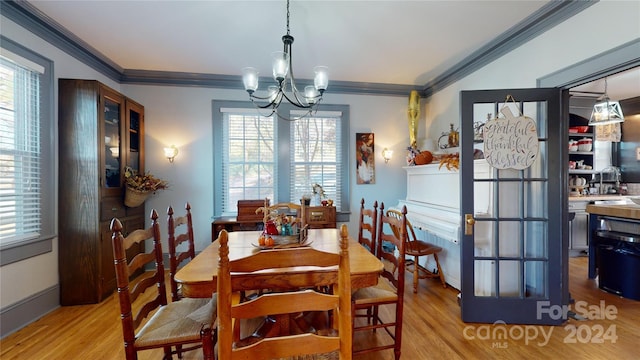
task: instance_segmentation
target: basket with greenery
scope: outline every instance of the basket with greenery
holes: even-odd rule
[[[147,197],[159,190],[167,189],[169,185],[167,181],[160,179],[148,172],[140,174],[130,168],[126,168],[125,173],[125,183],[126,187],[125,196],[125,205],[129,207],[137,207],[144,203]]]

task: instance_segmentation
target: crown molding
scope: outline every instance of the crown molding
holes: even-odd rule
[[[241,76],[195,73],[138,70],[124,69],[30,4],[23,0],[0,1],[0,13],[106,76],[122,84],[137,84],[206,87],[230,89],[243,89]],[[339,81],[332,81],[331,93],[396,96],[406,96],[412,90],[418,90],[422,97],[427,97],[470,74],[565,20],[598,2],[599,1],[551,1],[525,19],[423,86],[400,84],[391,84]]]
[[[537,82],[539,87],[556,87],[569,88],[577,86],[605,77],[640,66],[640,38],[628,42],[604,52],[596,55],[542,77]]]
[[[591,1],[551,1],[534,13],[464,59],[425,85],[422,89],[423,96],[427,97],[453,83],[465,77],[548,30],[598,2],[599,0]]]
[[[197,73],[139,70],[129,70],[125,69],[119,81],[123,84],[134,84],[201,87],[218,88],[240,90],[244,90],[241,75],[228,75]],[[331,81],[331,93],[356,94],[398,96],[405,96],[412,90],[420,90],[419,86],[408,85],[373,83],[338,81]],[[303,88],[307,85],[313,85],[312,80],[304,79],[296,79],[299,87]],[[260,81],[268,81],[269,79],[261,77]]]
[[[121,76],[123,69],[97,50],[63,27],[48,16],[29,3],[23,0],[13,1],[8,1],[2,0],[0,3],[0,14],[10,19],[75,58],[115,81],[120,81]]]

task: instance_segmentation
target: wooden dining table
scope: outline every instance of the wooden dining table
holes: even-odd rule
[[[194,298],[209,298],[217,289],[217,276],[219,256],[219,243],[217,239],[208,246],[175,274],[175,280],[180,284],[183,296]],[[350,237],[349,244],[349,255],[352,290],[365,287],[376,285],[384,264],[370,252]],[[261,271],[248,275],[244,275],[247,288],[259,289],[275,277],[280,276],[286,276],[293,284],[296,277],[308,281],[310,276],[325,281],[333,281],[332,277],[337,277],[337,269],[331,269],[312,267],[295,267],[282,269]],[[262,250],[258,245],[258,241],[261,231],[240,231],[229,233],[229,258],[232,260],[248,256]],[[340,229],[309,229],[306,244],[318,250],[339,253]]]

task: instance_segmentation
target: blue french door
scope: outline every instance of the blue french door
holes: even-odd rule
[[[568,159],[566,148],[568,108],[568,92],[555,88],[466,91],[461,92],[461,193],[462,239],[461,270],[462,274],[461,297],[462,320],[466,322],[521,324],[559,324],[564,321],[562,308],[568,304],[568,244],[567,177],[565,169]],[[485,160],[473,159],[474,150],[484,151]],[[524,122],[530,136],[523,141]],[[530,155],[518,157],[527,151]]]

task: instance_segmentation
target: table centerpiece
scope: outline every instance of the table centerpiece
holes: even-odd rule
[[[258,245],[262,248],[282,247],[288,245],[298,246],[304,244],[307,239],[307,226],[303,224],[304,212],[305,205],[302,201],[300,218],[280,211],[278,205],[270,206],[265,198],[265,205],[257,209],[256,212],[263,212],[264,231],[260,234],[258,241]]]

